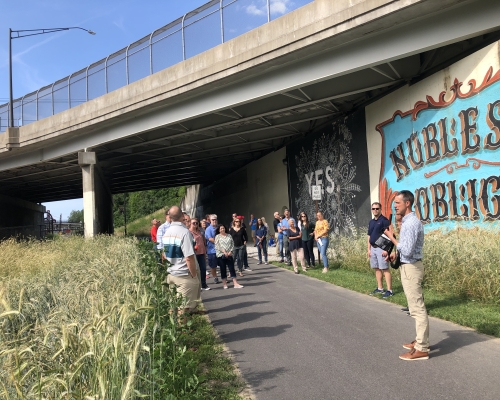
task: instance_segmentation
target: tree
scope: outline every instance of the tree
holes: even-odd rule
[[[79,223],[84,221],[84,210],[72,210],[68,218],[68,222],[73,223]]]

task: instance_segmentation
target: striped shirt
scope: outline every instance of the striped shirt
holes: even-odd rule
[[[400,237],[397,248],[400,253],[402,263],[408,263],[412,264],[422,259],[423,255],[424,233],[423,225],[414,212],[411,212],[403,217],[401,226]]]
[[[163,250],[162,238],[165,233],[166,230],[170,227],[170,223],[168,222],[163,223],[159,228],[158,226],[157,235],[157,244],[158,242],[157,249],[159,250]]]
[[[234,243],[233,239],[231,235],[227,234],[224,236],[219,234],[215,238],[215,242],[216,256],[221,258],[224,254],[224,252],[233,252],[234,248]]]
[[[180,222],[172,222],[170,226],[166,231],[162,238],[163,250],[166,258],[170,265],[167,272],[174,276],[189,276],[189,270],[187,265],[186,258],[194,254],[193,237],[190,231]]]

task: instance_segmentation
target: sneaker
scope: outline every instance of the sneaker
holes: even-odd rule
[[[207,286],[207,287],[202,288],[202,290],[206,291],[211,290],[211,288]]]
[[[216,277],[214,277],[214,283],[217,284],[221,283],[219,279]]]
[[[228,289],[228,286],[224,286],[223,289]]]
[[[385,293],[384,289],[380,289],[376,288],[375,290],[370,293],[370,295],[382,294]]]
[[[263,263],[260,261],[256,263],[258,264],[256,265],[261,265]]]
[[[240,289],[245,287],[242,285],[238,285],[236,286],[235,284],[234,289]]]
[[[268,265],[268,262],[267,261],[263,264]]]
[[[403,308],[401,308],[401,311],[405,312],[409,312],[409,308],[407,307]]]
[[[282,257],[279,262],[282,263],[284,263],[284,259]]]
[[[425,360],[429,359],[429,353],[427,352],[423,352],[419,351],[414,348],[409,352],[401,355],[398,357],[403,360],[411,360],[409,361],[418,360]]]
[[[383,298],[388,298],[392,296],[393,296],[393,292],[388,290],[387,290],[382,297]]]
[[[328,272],[328,268],[323,268],[322,273],[327,273]]]
[[[252,271],[248,266],[244,268],[244,271],[248,271],[251,272]]]

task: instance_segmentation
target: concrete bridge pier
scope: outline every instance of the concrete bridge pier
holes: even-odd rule
[[[113,234],[113,204],[112,195],[107,184],[106,180],[99,167],[95,152],[86,151],[78,153],[78,162],[82,170],[83,201],[84,205],[84,231],[85,237],[92,237],[98,234]]]

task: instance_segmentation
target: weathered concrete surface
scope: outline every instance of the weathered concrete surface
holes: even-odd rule
[[[7,237],[19,235],[38,237],[40,236],[40,227],[44,222],[44,214],[47,207],[24,200],[3,195],[0,194],[0,239]]]
[[[211,291],[203,292],[203,302],[216,329],[231,353],[258,400],[303,399],[402,399],[407,400],[464,399],[497,399],[500,388],[498,377],[500,350],[500,340],[476,333],[472,330],[434,318],[430,318],[431,351],[429,360],[410,362],[399,360],[398,355],[406,351],[401,345],[415,336],[414,320],[399,310],[400,306],[330,284],[269,265],[255,265],[255,260],[249,259],[252,271],[237,279],[245,288],[223,290],[221,286],[208,281]]]
[[[84,210],[84,233],[85,237],[92,237],[99,234],[112,234],[114,229],[113,226],[113,203],[112,196],[102,173],[99,168],[95,152],[80,152],[78,155],[78,161],[82,171],[83,200]]]
[[[20,149],[15,150],[19,153],[26,147],[31,151],[48,146],[53,142],[70,139],[75,135],[81,135],[123,120],[211,91],[219,87],[258,75],[275,68],[356,40],[406,22],[411,21],[456,5],[466,3],[471,0],[443,0],[438,2],[429,0],[317,0],[312,3],[232,40],[153,75],[71,109],[20,128]],[[1,147],[0,153],[8,151]]]

